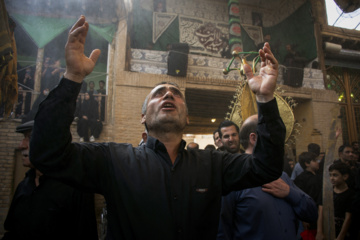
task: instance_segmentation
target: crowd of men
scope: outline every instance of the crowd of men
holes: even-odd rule
[[[82,143],[72,142],[70,128],[76,108],[76,102],[83,80],[93,69],[100,53],[96,48],[88,58],[84,54],[84,45],[89,26],[82,15],[70,31],[65,49],[66,61],[66,70],[59,84],[40,105],[34,121],[21,124],[16,131],[25,135],[21,146],[23,159],[31,169],[17,191],[4,226],[7,231],[3,239],[96,239],[96,227],[92,225],[94,221],[93,207],[89,203],[93,193],[103,194],[107,205],[107,239],[298,239],[298,233],[311,234],[319,240],[324,236],[319,230],[321,206],[321,189],[313,190],[314,184],[321,186],[318,171],[321,161],[316,153],[308,151],[300,154],[299,161],[303,171],[293,181],[283,172],[284,156],[285,126],[280,116],[274,94],[278,72],[278,64],[267,42],[259,52],[261,63],[260,75],[254,76],[249,65],[243,66],[250,89],[255,93],[259,113],[245,120],[241,127],[230,121],[224,121],[214,133],[214,142],[218,149],[200,150],[196,143],[191,143],[186,150],[186,142],[182,139],[185,127],[189,123],[186,101],[179,87],[173,83],[161,83],[154,87],[146,97],[143,105],[141,122],[145,127],[146,136],[140,146],[134,147],[130,144],[120,143]],[[335,194],[339,195],[342,201],[346,201],[346,209],[335,209],[336,223],[340,228],[337,239],[350,239],[357,229],[352,227],[350,219],[356,219],[356,211],[352,204],[356,202],[348,197],[358,193],[358,163],[353,165],[354,192],[346,192],[351,186],[351,173],[335,164],[350,166],[344,151],[339,163],[335,162],[330,171]],[[59,185],[71,194],[48,193],[59,188],[50,185]],[[50,190],[43,190],[49,185]],[[344,213],[342,217],[337,211]],[[53,217],[48,220],[43,217]]]

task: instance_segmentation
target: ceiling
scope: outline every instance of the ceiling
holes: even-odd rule
[[[231,92],[227,91],[221,91],[198,89],[191,89],[187,88],[185,92],[185,96],[188,107],[190,124],[186,132],[194,134],[211,134],[217,128],[221,121],[223,121],[226,115],[230,110],[229,108],[230,102],[233,98],[235,91]],[[217,119],[213,124],[211,121],[211,119]]]

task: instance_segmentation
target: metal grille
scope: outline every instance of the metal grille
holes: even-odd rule
[[[325,80],[325,87],[330,90],[334,90],[338,95],[338,99],[339,103],[346,103],[346,93],[344,84],[343,79],[343,73],[341,68],[333,67],[327,71],[328,73]]]
[[[340,112],[341,124],[343,132],[342,135],[344,143],[351,143],[351,137],[353,142],[355,137],[354,133],[356,133],[356,141],[360,141],[360,71],[355,69],[345,69],[337,67],[331,67],[327,69],[327,74],[325,82],[326,89],[333,90],[338,94],[338,99],[340,106]],[[349,94],[350,96],[345,95]]]
[[[347,121],[347,116],[346,105],[341,105],[340,108],[340,115],[341,123],[342,133],[342,137],[343,143],[349,143],[349,131]]]
[[[349,73],[350,87],[351,97],[352,103],[356,104],[360,104],[360,72],[357,70],[353,69],[349,69],[348,72]]]
[[[356,105],[355,107],[354,105],[354,112],[356,124],[357,137],[357,141],[360,142],[360,105]]]

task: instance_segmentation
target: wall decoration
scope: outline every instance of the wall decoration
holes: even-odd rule
[[[169,13],[164,13],[154,12],[153,15],[153,35],[152,39],[153,43],[157,43],[156,42],[159,38],[167,29],[176,18],[177,16],[177,14]]]
[[[223,48],[227,43],[223,41],[228,37],[228,24],[223,22],[211,21],[205,19],[197,18],[193,18],[181,15],[179,17],[180,39],[180,43],[187,43],[190,48],[190,53],[198,53],[207,55],[212,56],[221,56],[221,52]]]
[[[246,32],[249,36],[254,42],[254,43],[257,47],[260,43],[264,42],[262,30],[262,27],[258,26],[251,25],[245,24],[243,24],[241,25]]]

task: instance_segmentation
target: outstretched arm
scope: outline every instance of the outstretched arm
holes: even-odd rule
[[[71,29],[68,36],[68,40],[65,48],[66,62],[66,67],[65,78],[60,81],[57,87],[52,90],[44,101],[39,105],[39,109],[36,115],[34,126],[30,143],[30,160],[36,168],[45,174],[54,178],[60,179],[73,186],[83,187],[92,192],[99,191],[99,186],[97,181],[100,165],[105,164],[104,157],[105,152],[98,149],[103,147],[93,144],[90,148],[80,144],[72,143],[72,136],[70,131],[70,127],[73,120],[76,107],[76,103],[83,79],[87,75],[91,73],[100,54],[100,50],[94,50],[88,59],[84,54],[84,45],[89,26],[82,15]]]
[[[246,188],[255,187],[277,179],[281,174],[283,166],[284,144],[286,129],[279,113],[277,103],[274,97],[274,92],[276,88],[276,84],[278,73],[278,63],[271,51],[268,43],[265,43],[264,48],[259,51],[261,62],[261,67],[259,75],[255,76],[252,72],[251,67],[247,64],[244,65],[244,69],[250,89],[256,94],[258,108],[257,142],[252,155],[243,157],[244,158],[249,158],[248,162],[244,160],[242,165],[237,162],[227,158],[223,159],[225,174],[223,189],[223,195],[230,191],[238,190]],[[246,182],[243,175],[238,172],[245,173],[246,170]],[[232,183],[235,178],[236,184]]]
[[[91,73],[100,54],[100,50],[98,49],[93,50],[89,57],[84,56],[84,47],[87,34],[89,28],[89,24],[85,21],[85,16],[81,16],[71,29],[68,36],[68,40],[65,47],[66,70],[63,76],[68,79],[76,82],[81,83],[85,76]]]
[[[247,77],[249,86],[252,91],[256,94],[256,101],[263,103],[268,102],[274,98],[274,92],[276,87],[276,83],[278,74],[278,62],[271,51],[269,43],[265,42],[263,49],[259,49],[259,53],[261,61],[261,66],[259,74],[260,75],[254,76],[250,66],[246,63],[244,67],[244,71]]]

